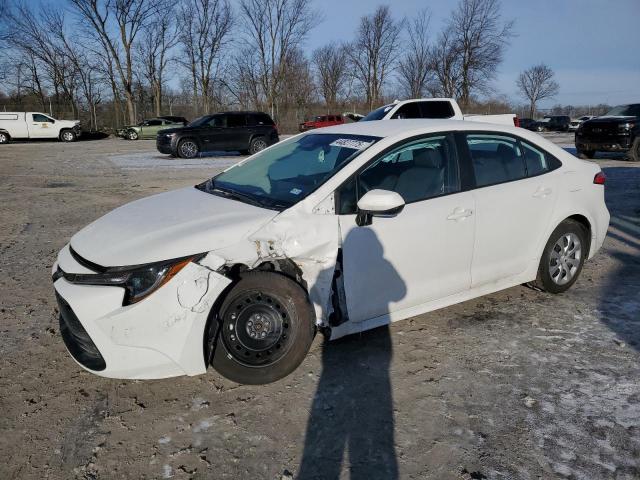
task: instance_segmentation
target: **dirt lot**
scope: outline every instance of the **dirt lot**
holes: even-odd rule
[[[157,155],[152,141],[107,140],[72,143],[42,142],[4,145],[0,149],[0,290],[0,479],[185,478],[247,479],[314,478],[504,479],[509,478],[640,479],[640,167],[617,158],[598,159],[608,176],[606,197],[613,221],[603,251],[587,264],[577,284],[566,294],[553,297],[521,286],[326,345],[318,335],[308,358],[294,374],[277,383],[260,387],[237,386],[211,371],[200,377],[150,381],[107,380],[82,371],[68,355],[59,335],[50,268],[58,251],[78,229],[112,208],[142,196],[194,184],[234,161],[233,157],[180,161]],[[569,147],[572,137],[553,134],[554,141]]]

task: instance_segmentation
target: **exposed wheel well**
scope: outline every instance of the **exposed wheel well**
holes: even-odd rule
[[[567,218],[575,221],[581,224],[585,229],[587,233],[587,243],[588,241],[587,250],[587,256],[590,251],[590,247],[592,236],[592,230],[591,225],[589,221],[585,216],[578,214],[571,216]]]
[[[216,300],[210,311],[204,331],[203,340],[203,351],[205,363],[207,367],[211,364],[215,350],[218,334],[218,312],[225,298],[231,290],[240,279],[242,273],[250,271],[260,271],[271,272],[283,275],[291,279],[300,285],[308,295],[308,287],[302,276],[302,271],[291,259],[276,259],[263,262],[253,269],[244,264],[234,264],[223,267],[222,273],[232,280],[232,281],[219,296]]]

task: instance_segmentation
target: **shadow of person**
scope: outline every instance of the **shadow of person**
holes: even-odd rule
[[[343,471],[349,472],[350,479],[394,479],[399,476],[394,444],[393,400],[389,372],[392,355],[392,346],[389,329],[387,325],[359,335],[354,335],[332,342],[325,341],[322,350],[322,372],[313,401],[307,428],[303,455],[297,478],[301,480],[314,479],[337,479]],[[388,260],[384,259],[383,248],[374,231],[368,228],[357,228],[350,232],[344,242],[344,251],[350,251],[354,248],[368,252],[372,261],[362,265],[358,275],[375,275],[384,279],[384,284],[393,287],[369,293],[371,299],[376,298],[376,303],[384,306],[379,315],[389,314],[389,304],[406,296],[406,285]],[[345,294],[349,295],[349,286]]]

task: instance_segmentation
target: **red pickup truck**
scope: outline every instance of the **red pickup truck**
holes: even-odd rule
[[[345,123],[345,118],[341,115],[324,115],[320,116],[316,116],[312,121],[309,121],[299,124],[299,131],[302,132],[313,129],[337,125]]]

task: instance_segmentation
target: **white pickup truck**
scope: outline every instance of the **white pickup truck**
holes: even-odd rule
[[[426,118],[427,119],[448,119],[472,121],[515,126],[519,126],[519,120],[515,114],[481,115],[464,115],[456,101],[450,98],[424,98],[422,99],[412,99],[400,101],[397,100],[393,103],[380,107],[366,115],[361,121]]]
[[[80,122],[76,120],[71,121],[67,120],[57,120],[45,114],[36,112],[0,112],[0,144],[7,143],[13,139],[57,138],[62,141],[69,142],[75,141],[81,134]]]

